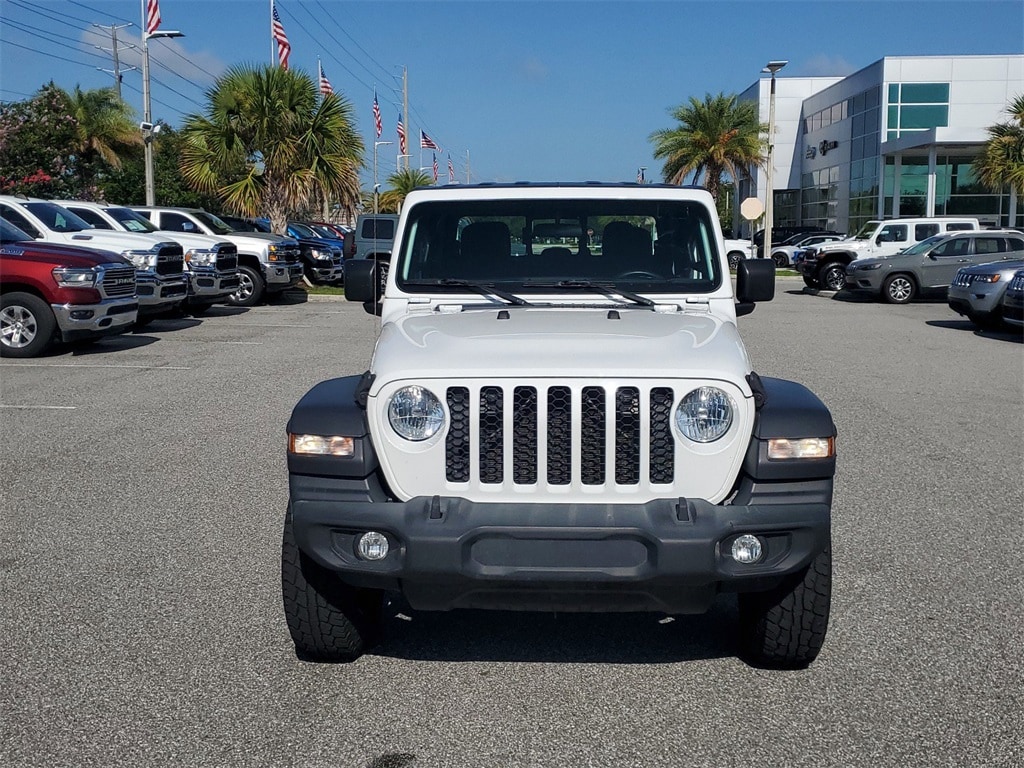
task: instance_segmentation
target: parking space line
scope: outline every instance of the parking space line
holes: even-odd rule
[[[189,339],[188,343],[199,343],[222,344],[245,345],[262,345],[262,342],[235,341],[221,340],[193,339]]]
[[[57,406],[37,405],[33,406],[29,405],[14,405],[0,404],[0,409],[38,410],[75,410],[78,408],[74,406]]]
[[[60,364],[30,363],[11,363],[5,362],[0,367],[0,369],[18,367],[42,367],[47,368],[52,367],[75,368],[96,368],[119,369],[156,370],[192,370],[192,367],[174,366],[156,366],[134,365],[98,364]]]

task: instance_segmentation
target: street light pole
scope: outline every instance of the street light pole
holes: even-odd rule
[[[155,189],[152,142],[159,131],[159,126],[154,126],[151,114],[150,79],[150,66],[148,42],[150,38],[175,38],[185,36],[179,31],[168,30],[149,33],[144,32],[142,36],[143,54],[143,120],[140,126],[143,134],[144,148],[145,180],[145,186],[146,206],[155,206]],[[145,4],[143,4],[143,12],[145,15]],[[143,18],[143,26],[145,29],[145,18]]]
[[[373,167],[373,214],[378,214],[379,185],[377,179],[377,151],[379,146],[394,144],[390,141],[375,141],[374,144]]]
[[[771,258],[772,237],[774,208],[773,176],[774,152],[776,80],[776,73],[784,67],[789,61],[775,60],[768,63],[762,72],[769,72],[771,76],[769,108],[769,121],[767,155],[766,182],[765,223],[762,257]]]

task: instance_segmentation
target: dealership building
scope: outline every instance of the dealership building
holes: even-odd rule
[[[774,225],[810,225],[843,232],[853,232],[870,219],[909,216],[975,215],[986,226],[1024,226],[1024,204],[1010,188],[997,193],[980,185],[971,166],[988,137],[987,127],[1010,120],[1006,108],[1015,97],[1024,94],[1024,55],[886,57],[846,77],[776,77],[775,140],[773,155]],[[734,231],[750,232],[739,214],[739,202],[753,195],[765,202],[766,180],[764,169],[756,169],[752,180],[738,182],[735,198]],[[769,123],[771,78],[764,76],[739,96],[740,100],[757,100],[761,122]]]

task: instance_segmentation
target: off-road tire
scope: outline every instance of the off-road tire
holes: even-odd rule
[[[816,279],[807,275],[802,275],[805,285],[810,288],[817,289],[821,286]]]
[[[355,660],[379,639],[383,593],[377,590],[361,589],[346,585],[332,572],[320,566],[300,551],[294,539],[290,508],[286,515],[283,537],[281,567],[283,605],[288,628],[298,657],[304,661],[327,662],[347,662]]]
[[[265,281],[258,270],[246,265],[239,265],[239,288],[229,296],[229,303],[234,306],[251,307],[256,305],[263,297],[265,293]]]
[[[832,263],[826,265],[819,270],[818,279],[820,286],[824,290],[840,291],[845,285],[845,270],[842,264]]]
[[[741,593],[738,598],[741,655],[753,666],[780,669],[801,669],[809,665],[818,655],[823,645],[829,620],[831,591],[831,552],[828,548],[813,560],[806,569],[769,592]]]
[[[13,358],[28,358],[41,354],[53,342],[56,326],[56,320],[51,309],[46,302],[33,294],[22,292],[12,292],[0,296],[0,355]]]
[[[910,302],[915,296],[917,292],[917,287],[913,278],[906,274],[899,273],[887,277],[882,286],[882,297],[887,303],[896,304],[905,304]]]
[[[385,294],[386,290],[388,274],[390,269],[390,263],[389,259],[379,259],[377,265],[377,269],[379,277],[378,287],[379,293],[378,300],[382,299]]]
[[[739,262],[744,259],[744,254],[738,251],[732,251],[727,254],[729,269],[735,271],[738,267]]]

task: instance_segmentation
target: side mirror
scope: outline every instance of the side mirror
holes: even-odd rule
[[[753,307],[748,310],[744,305],[773,300],[775,291],[775,262],[766,258],[756,260],[741,260],[737,266],[736,276],[737,284],[736,297],[738,304],[737,308],[738,314],[749,314]]]
[[[380,300],[379,289],[379,280],[377,272],[377,263],[375,259],[353,259],[345,264],[345,296],[347,300],[368,303],[375,303]]]

